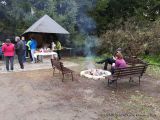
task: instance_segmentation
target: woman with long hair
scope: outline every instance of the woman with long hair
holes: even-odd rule
[[[124,59],[123,60],[123,56],[121,52],[117,52],[115,56],[116,60],[115,59],[115,64],[112,64],[111,71],[112,74],[114,74],[115,67],[116,68],[123,68],[127,67],[127,65]]]

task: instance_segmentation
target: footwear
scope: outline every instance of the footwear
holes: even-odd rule
[[[36,63],[32,61],[31,63],[34,64],[32,63]]]
[[[104,62],[95,62],[98,64],[102,64]]]
[[[107,68],[108,67],[104,66],[104,70],[107,70]]]
[[[20,69],[20,71],[24,71],[24,69]]]
[[[112,84],[117,80],[112,80],[108,82],[110,83],[108,84]]]

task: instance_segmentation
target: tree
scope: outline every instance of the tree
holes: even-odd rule
[[[99,33],[103,33],[108,29],[113,29],[117,27],[122,27],[127,20],[131,18],[135,18],[134,21],[138,25],[142,25],[144,20],[144,22],[149,21],[147,22],[155,21],[159,15],[159,8],[160,2],[157,0],[100,0],[98,1],[97,2],[96,7],[92,9],[92,10],[90,13],[92,17],[96,20],[97,24],[98,31]]]

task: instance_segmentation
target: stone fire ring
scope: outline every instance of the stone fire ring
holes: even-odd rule
[[[101,79],[105,79],[105,77],[107,77],[111,75],[111,72],[105,70],[99,69],[96,70],[100,70],[106,73],[104,74],[106,75],[99,75],[101,76],[86,74],[92,70],[90,69],[87,70],[85,70],[80,72],[80,76],[82,76],[92,79],[97,80]]]

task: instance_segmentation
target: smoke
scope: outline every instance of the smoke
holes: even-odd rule
[[[98,38],[96,36],[92,35],[87,35],[85,41],[85,46],[84,50],[85,56],[90,57],[95,56],[95,50],[98,44]]]
[[[96,5],[96,1],[98,0],[78,0],[74,2],[72,0],[64,0],[59,0],[58,7],[57,5],[58,13],[62,15],[63,15],[67,12],[63,12],[67,10],[68,15],[73,17],[70,17],[69,21],[73,21],[72,23],[76,22],[74,23],[77,24],[73,26],[73,29],[75,29],[76,33],[72,35],[76,35],[71,39],[75,40],[73,42],[76,47],[75,52],[79,54],[80,55],[85,55],[86,57],[86,67],[89,68],[94,68],[94,57],[96,52],[95,49],[97,47],[98,43],[98,39],[95,34],[96,28],[96,23],[93,18],[89,16],[90,11],[94,9],[91,9]],[[71,1],[72,1],[72,5],[71,2]],[[72,27],[71,25],[70,27]]]
[[[98,47],[98,38],[96,36],[92,35],[88,35],[85,40],[85,46],[84,51],[86,58],[86,62],[85,60],[86,64],[86,68],[89,69],[94,69],[95,67],[94,62],[94,58],[96,54],[95,55],[96,51],[95,52],[97,45]]]
[[[35,13],[34,9],[31,7],[31,14],[34,15]]]
[[[96,23],[93,18],[91,18],[88,14],[88,10],[90,10],[86,7],[88,6],[82,6],[79,12],[80,12],[79,15],[78,26],[80,33],[84,35],[85,36],[84,45],[84,49],[83,47],[84,54],[86,57],[85,63],[86,65],[86,69],[91,69],[95,68],[94,62],[94,58],[96,54],[96,48],[99,44],[98,43],[98,38],[95,33],[96,29]],[[94,6],[93,4],[92,8]]]
[[[6,6],[7,4],[7,2],[5,0],[0,2],[1,4]]]
[[[79,18],[78,25],[80,33],[86,34],[90,34],[89,35],[94,33],[96,30],[96,23],[91,17],[84,13],[79,14],[81,15]]]
[[[92,57],[86,57],[85,66],[86,69],[95,69],[95,67],[94,62]]]

